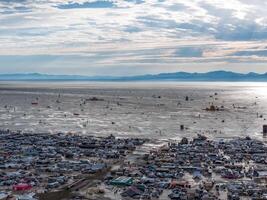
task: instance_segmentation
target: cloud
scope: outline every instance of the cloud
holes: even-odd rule
[[[0,4],[0,74],[8,65],[20,71],[33,69],[45,72],[51,70],[62,73],[76,71],[72,69],[77,68],[77,73],[102,73],[108,72],[128,69],[133,73],[154,72],[153,65],[158,70],[176,69],[178,71],[184,66],[188,66],[188,71],[196,69],[194,63],[201,64],[198,70],[206,69],[215,63],[220,68],[235,65],[242,62],[244,67],[232,68],[239,71],[248,70],[251,62],[258,66],[266,62],[267,30],[266,1],[256,1],[252,4],[246,0],[229,0],[225,2],[218,0],[182,0],[178,2],[174,0],[74,0],[70,1],[60,0],[2,0]],[[131,70],[137,65],[138,71]],[[257,69],[262,70],[262,66]]]

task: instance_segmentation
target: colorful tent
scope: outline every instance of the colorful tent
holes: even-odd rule
[[[32,187],[31,185],[24,183],[19,183],[21,184],[13,185],[13,190],[18,191],[30,190]]]

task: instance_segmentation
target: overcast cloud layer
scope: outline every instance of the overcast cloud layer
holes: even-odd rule
[[[74,0],[70,1],[62,0],[0,0],[0,73],[29,72],[37,72],[53,74],[112,75],[127,75],[166,72],[181,71],[196,71],[227,70],[243,72],[267,72],[267,1],[261,0],[126,0]]]

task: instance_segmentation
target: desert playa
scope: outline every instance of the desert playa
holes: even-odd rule
[[[162,139],[180,139],[185,136],[190,137],[200,133],[212,137],[218,138],[242,136],[250,136],[255,138],[262,139],[262,126],[267,123],[266,119],[267,107],[267,83],[235,83],[233,87],[230,83],[223,83],[213,82],[209,83],[199,82],[186,83],[164,82],[129,82],[125,83],[107,82],[73,82],[69,83],[59,82],[49,83],[43,82],[9,83],[3,82],[0,86],[0,125],[1,129],[20,130],[31,132],[48,132],[52,133],[61,132],[69,132],[99,136],[107,136],[111,134],[121,137],[140,137]]]

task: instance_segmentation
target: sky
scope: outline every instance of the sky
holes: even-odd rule
[[[192,72],[202,72],[218,70],[225,70],[245,73],[250,72],[267,73],[267,1],[261,0],[115,0],[0,0],[0,73],[33,73],[95,75],[110,75],[114,76],[148,74],[183,71]]]

